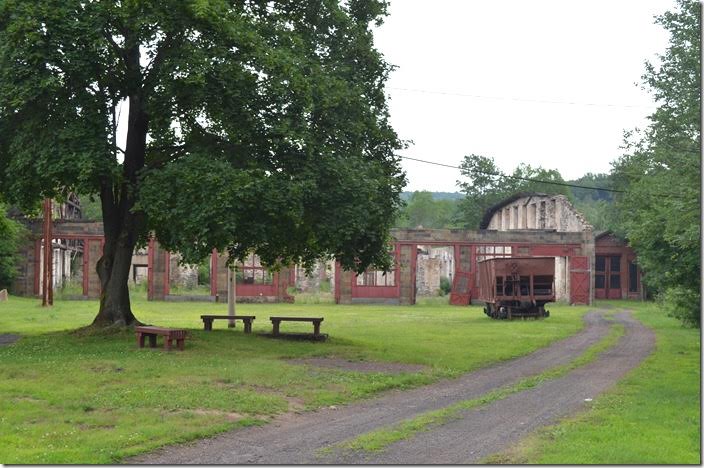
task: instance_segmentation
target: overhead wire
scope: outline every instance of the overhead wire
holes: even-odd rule
[[[541,183],[545,184],[563,186],[582,189],[616,193],[628,193],[624,190],[587,186],[565,182],[553,181],[531,178],[529,178],[485,171],[474,170],[473,172],[481,174],[503,178]],[[400,158],[437,166],[461,170],[463,169],[459,166],[452,165],[406,156],[396,154],[396,156]],[[653,193],[653,195],[665,198],[673,198],[687,200],[691,198],[672,193],[662,194]]]
[[[625,191],[616,189],[603,188],[573,184],[565,182],[543,180],[539,179],[524,177],[510,175],[485,171],[475,170],[471,172],[503,178],[548,184],[582,189],[595,190],[618,193],[625,193]],[[401,155],[395,155],[401,158],[438,166],[439,166],[461,170],[462,168],[459,166],[450,165]]]

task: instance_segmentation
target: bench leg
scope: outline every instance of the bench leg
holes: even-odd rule
[[[178,339],[177,342],[177,346],[180,351],[183,351],[184,349],[184,339]]]
[[[273,329],[272,334],[275,335],[279,335],[279,328],[280,322],[278,321],[273,321]]]
[[[204,325],[204,330],[207,331],[212,331],[212,326],[213,320],[211,319],[203,319]]]
[[[320,322],[314,322],[314,336],[318,336],[320,333]]]
[[[138,332],[137,335],[137,343],[139,348],[144,348],[145,342],[145,336],[140,332]]]
[[[172,344],[172,338],[165,336],[164,341],[164,347],[167,351],[171,350]]]
[[[244,322],[244,333],[251,333],[252,331],[252,321],[248,319],[245,319]]]
[[[150,334],[149,337],[149,344],[151,348],[155,348],[157,345],[157,336],[154,334]]]

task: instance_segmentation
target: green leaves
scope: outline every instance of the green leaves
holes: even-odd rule
[[[335,256],[349,268],[363,269],[371,263],[387,267],[386,243],[405,179],[394,151],[402,145],[390,125],[383,86],[391,68],[375,50],[370,25],[386,13],[386,1],[355,0],[342,7],[337,1],[227,2],[222,0],[97,2],[0,0],[0,190],[14,202],[29,206],[39,198],[70,190],[105,196],[117,212],[103,217],[113,234],[126,229],[127,238],[142,237],[152,230],[163,244],[195,262],[216,247],[239,256],[253,249],[269,264],[293,261],[312,262],[316,256]],[[126,147],[117,140],[116,126],[118,113],[129,113]]]
[[[669,312],[688,324],[700,324],[700,211],[701,163],[699,150],[701,142],[700,127],[701,92],[700,57],[700,4],[696,2],[678,1],[678,10],[666,13],[656,20],[671,33],[669,48],[660,56],[661,64],[657,67],[647,63],[644,80],[658,101],[659,107],[650,117],[651,125],[641,134],[630,134],[627,143],[629,152],[614,163],[613,178],[628,192],[617,200],[621,233],[627,238],[638,254],[638,260],[646,274],[642,277],[651,292],[661,295]]]
[[[0,203],[0,289],[4,289],[10,287],[18,272],[19,255],[18,250],[27,233],[24,227],[19,223],[8,217],[6,206]]]

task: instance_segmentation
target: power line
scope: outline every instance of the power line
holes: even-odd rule
[[[476,171],[472,171],[481,174],[516,180],[520,180],[568,187],[592,190],[597,190],[616,193],[626,193],[622,190],[594,187],[555,181],[549,181],[531,178],[522,177],[484,171]],[[440,163],[401,155],[395,155],[401,158],[438,166],[461,170],[461,167],[457,166]]]
[[[389,87],[386,89],[421,93],[474,98],[523,102],[547,104],[578,105],[596,107],[611,107],[634,108],[642,108],[653,109],[658,106],[653,105],[618,104],[608,103],[592,103],[572,101],[546,100],[498,96],[492,96],[472,94],[447,92],[434,90],[430,90],[411,88]]]
[[[504,178],[534,182],[582,189],[602,191],[616,193],[627,193],[627,191],[623,190],[585,186],[561,182],[527,178],[485,171],[473,171],[476,173]],[[397,157],[401,158],[438,166],[461,170],[462,168],[458,166],[450,165],[396,154]],[[664,193],[660,194],[655,193],[651,194],[663,198],[673,198],[685,200],[689,200],[689,197],[686,197],[671,193]]]

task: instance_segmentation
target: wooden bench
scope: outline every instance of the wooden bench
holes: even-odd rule
[[[285,321],[312,322],[314,327],[314,331],[313,336],[318,337],[320,334],[320,325],[324,318],[322,317],[313,318],[309,317],[270,317],[271,322],[272,320],[273,328],[272,335],[276,336],[280,334],[280,322]]]
[[[184,344],[187,334],[186,330],[165,328],[150,326],[137,326],[135,329],[136,336],[139,348],[144,348],[145,337],[148,337],[151,349],[156,347],[157,335],[164,336],[164,347],[167,351],[172,349],[172,343],[175,339],[179,350],[184,350]]]
[[[253,316],[245,316],[213,315],[201,315],[201,319],[203,320],[204,326],[204,331],[212,331],[212,325],[214,320],[219,319],[238,320],[242,320],[244,324],[244,333],[251,333],[252,329],[252,322],[257,317]]]

